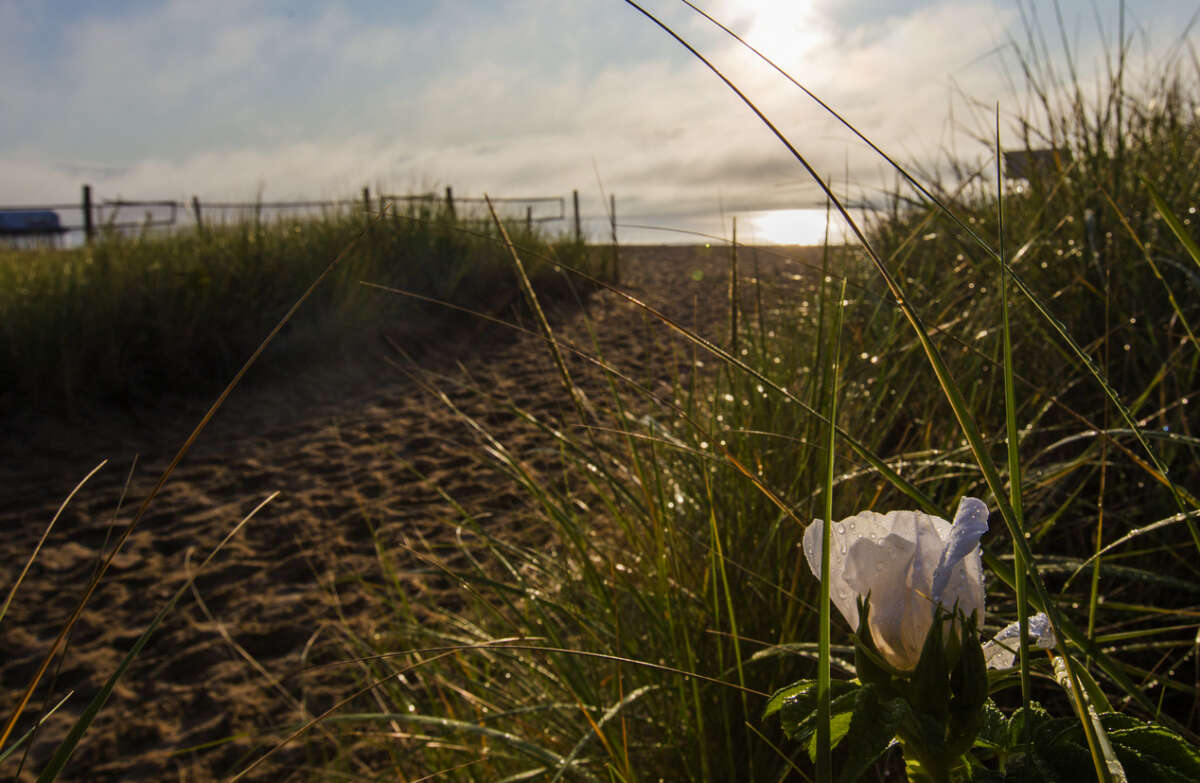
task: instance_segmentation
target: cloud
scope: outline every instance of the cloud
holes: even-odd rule
[[[606,191],[618,193],[625,214],[683,221],[701,214],[814,206],[820,194],[804,171],[756,117],[707,69],[648,21],[621,4],[514,0],[504,5],[469,0],[372,8],[300,7],[291,15],[250,0],[226,0],[218,5],[165,0],[136,15],[117,13],[53,21],[0,8],[0,45],[0,64],[11,76],[0,89],[0,203],[73,199],[83,177],[107,197],[231,199],[345,196],[366,184],[397,190],[449,183],[461,194],[558,195],[579,188],[591,213],[600,214],[598,174]],[[1011,6],[991,0],[856,4],[755,4],[720,0],[713,9],[887,150],[931,168],[955,138],[949,107],[967,94],[985,106],[1011,99],[998,51],[1019,19]],[[820,175],[867,191],[892,178],[877,158],[793,86],[703,20],[672,2],[660,1],[669,22],[731,76],[780,128]],[[960,153],[986,155],[982,147],[962,146]]]

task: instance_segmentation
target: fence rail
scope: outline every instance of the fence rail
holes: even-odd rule
[[[171,227],[178,224],[180,213],[186,214],[190,208],[192,221],[199,229],[212,220],[212,212],[223,214],[232,211],[254,214],[256,220],[261,219],[264,212],[276,215],[284,211],[352,208],[361,207],[369,213],[377,203],[380,209],[386,203],[437,203],[444,198],[444,206],[453,216],[461,204],[484,204],[485,198],[454,196],[452,188],[447,187],[444,196],[434,193],[410,194],[378,194],[373,202],[369,188],[363,188],[361,199],[265,201],[242,202],[234,201],[202,201],[195,195],[190,201],[109,199],[94,202],[91,185],[84,184],[79,202],[42,205],[0,205],[0,212],[75,212],[80,216],[77,222],[60,222],[54,232],[31,226],[27,231],[5,234],[6,238],[53,242],[64,233],[83,232],[85,241],[91,243],[99,230],[142,230]],[[493,204],[517,204],[526,206],[524,217],[527,227],[537,224],[567,220],[566,198],[559,196],[537,196],[533,197],[491,197]],[[581,238],[578,191],[573,192],[575,237]],[[557,213],[534,215],[534,209],[547,204],[557,204]],[[146,210],[140,220],[120,219],[132,209]]]

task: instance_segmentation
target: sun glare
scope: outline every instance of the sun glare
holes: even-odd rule
[[[750,225],[750,231],[746,236],[746,241],[767,244],[812,245],[822,244],[826,235],[826,209],[785,209],[753,213],[746,216]],[[830,220],[829,240],[836,243],[844,241],[844,232],[836,217]]]
[[[745,20],[735,29],[751,44],[768,56],[783,64],[795,65],[797,61],[820,43],[824,36],[819,16],[807,1],[781,3],[776,0],[759,0],[748,2],[739,2],[720,18]]]

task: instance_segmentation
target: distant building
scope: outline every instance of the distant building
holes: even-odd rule
[[[13,209],[0,211],[0,240],[11,247],[54,247],[58,245],[60,237],[68,230],[61,225],[57,211],[42,209]]]

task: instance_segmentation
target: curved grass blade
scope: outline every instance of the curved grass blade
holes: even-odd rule
[[[1200,267],[1200,247],[1189,234],[1183,224],[1155,186],[1147,178],[1141,177],[1142,181],[1150,194],[1160,215],[1171,229],[1173,233],[1183,246],[1189,257]]]
[[[42,716],[38,720],[35,724],[9,746],[0,752],[0,764],[12,753],[33,737],[38,728],[70,699],[74,695],[75,691],[71,690],[56,704]]]
[[[62,502],[44,531],[33,551],[9,591],[2,606],[0,606],[0,621],[4,617],[15,595],[53,528],[63,512],[80,489],[100,470],[107,464],[107,460],[103,460],[85,476],[81,479]],[[4,740],[0,738],[0,744]]]
[[[647,685],[636,689],[628,694],[618,702],[605,711],[601,718],[593,724],[593,730],[585,734],[562,760],[550,783],[556,783],[574,763],[577,757],[592,738],[600,735],[600,730],[610,721],[619,715],[623,709],[638,700],[645,694],[660,687],[655,685]]]
[[[828,418],[824,483],[824,518],[822,522],[822,553],[819,601],[818,675],[817,696],[816,773],[818,783],[829,783],[833,778],[832,760],[831,651],[831,574],[834,478],[836,457],[836,428],[840,373],[840,352],[846,287],[843,281],[836,308],[832,338],[833,346],[829,359]]]
[[[1184,497],[1136,425],[1127,407],[1120,401],[1119,396],[1088,355],[1067,332],[1064,325],[1058,320],[1007,263],[1002,256],[939,199],[931,193],[886,153],[871,142],[849,122],[779,66],[728,28],[686,0],[680,0],[723,30],[779,72],[865,142],[886,161],[912,186],[932,203],[983,250],[1003,265],[1018,287],[1087,369],[1129,426],[1154,465],[1153,475],[1170,489],[1180,510],[1184,511]],[[841,204],[815,172],[776,128],[720,71],[663,23],[630,0],[626,0],[683,45],[723,80],[751,109],[792,153],[827,195],[876,262],[876,255],[865,243],[865,239]],[[1195,547],[1200,553],[1200,533],[1189,521],[1189,527]],[[1192,241],[1189,253],[1200,265],[1200,250]]]
[[[445,729],[498,741],[516,750],[524,755],[534,758],[552,767],[561,767],[567,763],[566,758],[515,734],[465,721],[428,715],[399,712],[385,713],[353,713],[327,718],[331,722],[347,722],[380,721],[408,723]],[[598,782],[598,778],[578,766],[573,766],[572,771],[582,775],[585,779]]]

